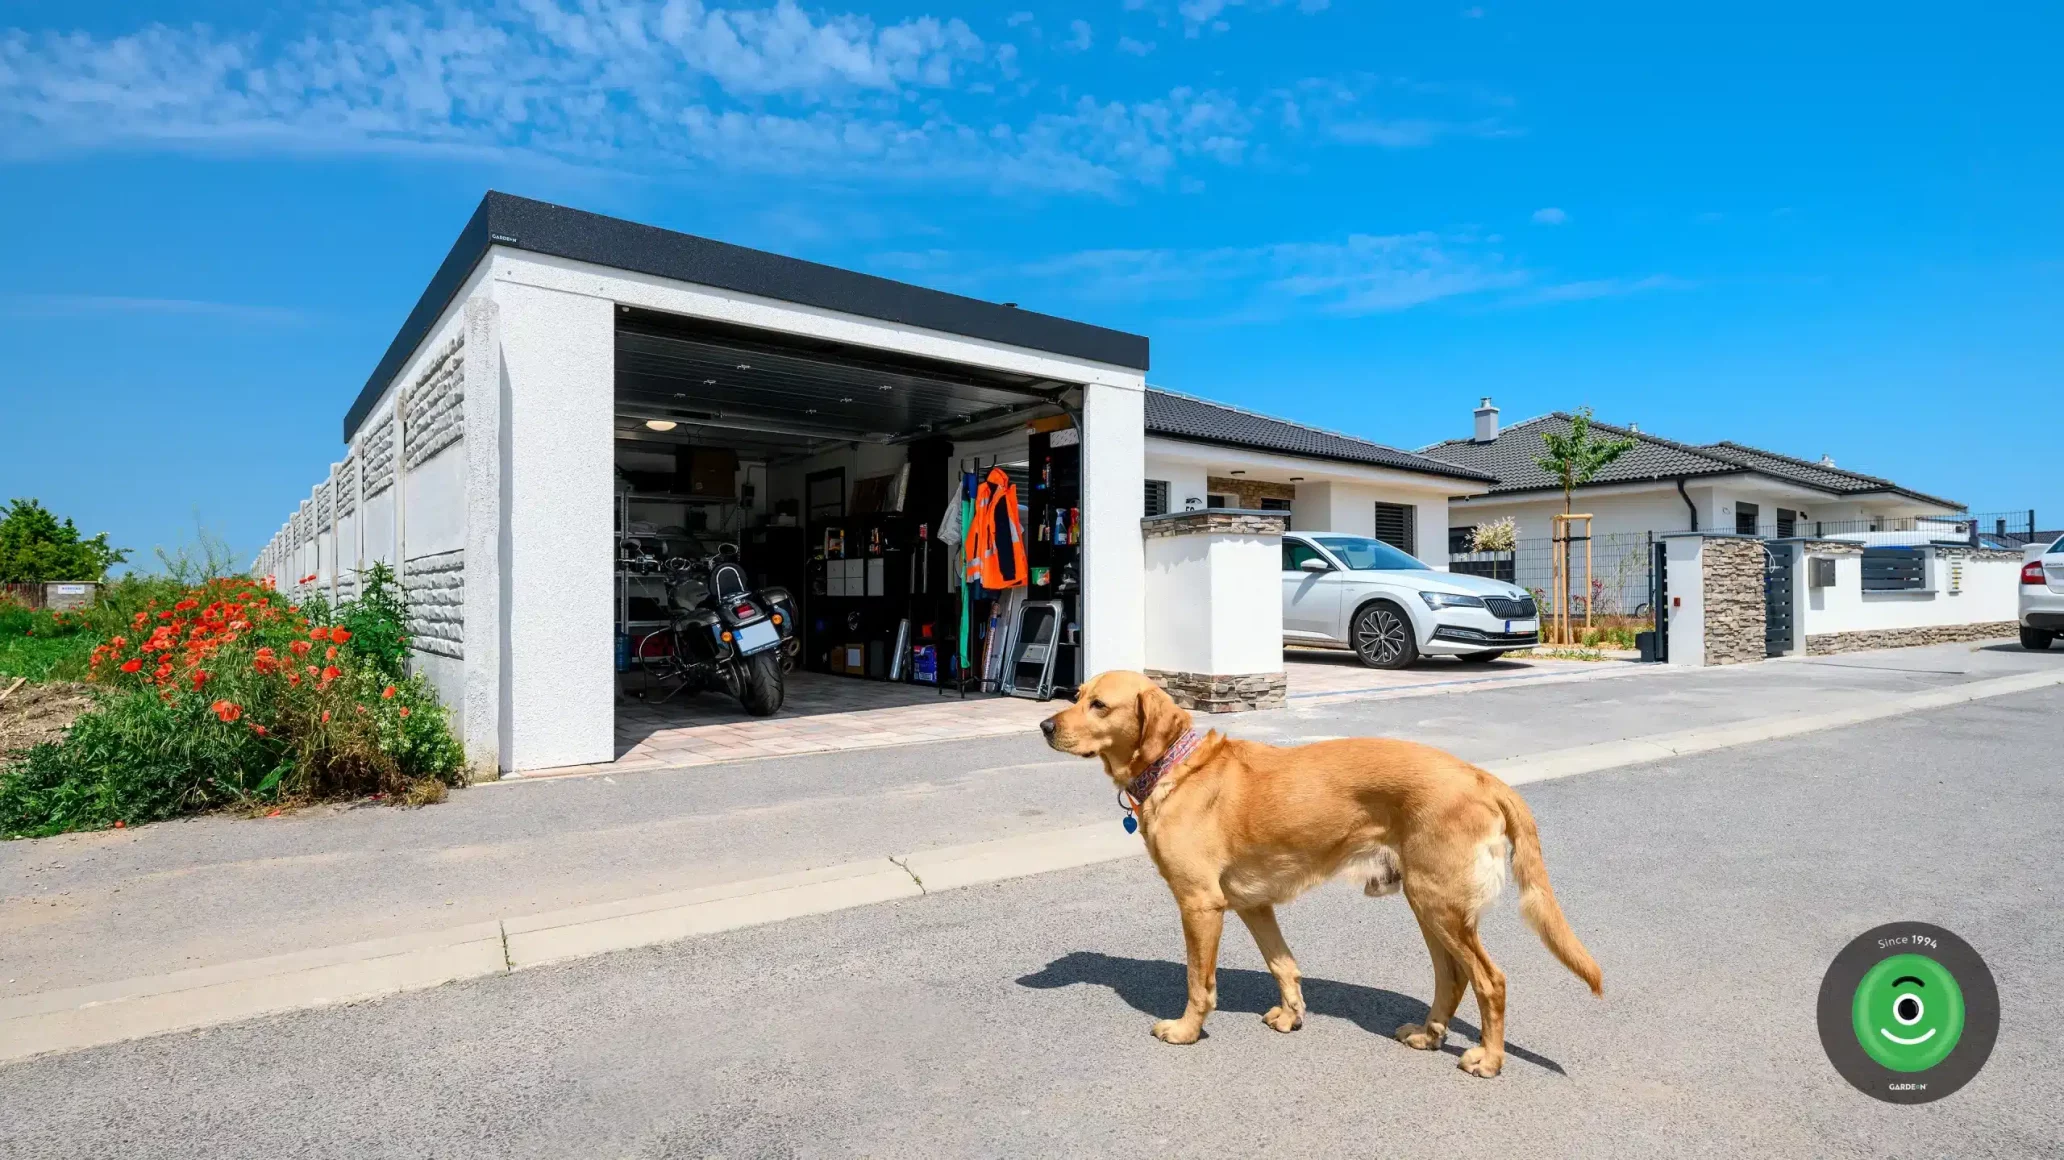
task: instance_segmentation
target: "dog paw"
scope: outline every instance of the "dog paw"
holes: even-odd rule
[[[1492,1058],[1482,1045],[1471,1048],[1464,1052],[1457,1067],[1469,1074],[1482,1078],[1492,1078],[1498,1074],[1502,1066],[1502,1057]]]
[[[1173,1045],[1188,1045],[1197,1042],[1201,1035],[1201,1026],[1191,1024],[1179,1019],[1157,1021],[1152,1028],[1152,1033],[1156,1038]]]
[[[1409,1047],[1419,1050],[1437,1050],[1442,1047],[1445,1041],[1445,1028],[1433,1027],[1417,1024],[1406,1024],[1397,1028],[1393,1036]]]
[[[1279,1032],[1288,1033],[1302,1028],[1302,1012],[1297,1010],[1276,1005],[1262,1016],[1263,1021],[1270,1027]]]

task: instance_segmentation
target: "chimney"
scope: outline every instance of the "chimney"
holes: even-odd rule
[[[1496,440],[1499,432],[1498,409],[1492,405],[1491,397],[1483,397],[1480,406],[1474,411],[1474,433],[1471,441],[1478,443],[1488,443]]]
[[[1826,467],[1832,468],[1836,466],[1832,456],[1824,453],[1820,460],[1820,465]]]
[[[1629,422],[1625,427],[1630,433],[1639,434],[1640,430],[1637,422]]]

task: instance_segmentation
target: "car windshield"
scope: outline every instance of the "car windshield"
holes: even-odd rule
[[[2064,537],[2060,537],[2051,547],[2048,554],[2064,555]]]
[[[1391,545],[1375,539],[1349,536],[1327,536],[1313,538],[1352,570],[1430,570],[1426,564]]]

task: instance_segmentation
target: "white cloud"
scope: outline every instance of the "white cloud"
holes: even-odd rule
[[[1028,11],[1018,11],[1010,14],[1006,20],[1006,27],[1015,28],[1033,21],[1035,17],[1033,13]]]
[[[1184,21],[1186,36],[1197,37],[1203,28],[1208,27],[1215,32],[1228,31],[1229,23],[1220,17],[1231,8],[1251,5],[1255,7],[1276,8],[1290,4],[1293,0],[1182,0],[1177,6],[1177,11]],[[1328,8],[1331,0],[1294,0],[1297,10],[1304,13],[1316,13]],[[1132,7],[1128,0],[1127,8]]]
[[[1153,52],[1156,46],[1153,42],[1143,42],[1128,36],[1121,36],[1117,43],[1117,48],[1122,53],[1143,57]]]
[[[1522,305],[1547,304],[1625,296],[1659,291],[1695,289],[1698,283],[1666,275],[1651,275],[1638,278],[1609,278],[1573,281],[1543,285],[1514,296],[1513,303]]]
[[[1076,99],[1058,109],[1007,116],[978,99],[980,86],[1018,76],[1018,53],[1013,45],[988,46],[959,20],[920,17],[882,26],[860,16],[806,11],[791,0],[760,8],[719,9],[695,0],[599,0],[576,10],[557,0],[502,0],[489,17],[467,11],[455,0],[340,11],[292,35],[229,34],[156,25],[113,38],[0,31],[0,155],[137,146],[170,150],[379,151],[536,158],[649,172],[705,168],[827,177],[961,182],[1109,193],[1132,181],[1160,181],[1184,158],[1236,163],[1246,155],[1253,118],[1232,95],[1181,88],[1145,101]],[[1077,21],[1076,39],[1086,47],[1094,32]]]
[[[1093,28],[1086,20],[1076,19],[1070,22],[1070,38],[1061,44],[1063,48],[1078,51],[1085,51],[1092,47],[1094,42]]]
[[[1175,301],[1209,299],[1213,311],[1226,307],[1234,319],[1254,321],[1297,313],[1355,316],[1404,310],[1427,303],[1519,286],[1527,280],[1526,271],[1508,268],[1501,255],[1470,240],[1425,232],[1399,235],[1352,235],[1343,241],[1187,250],[1096,250],[1069,255],[1023,268],[1022,276],[1065,282],[1079,298]]]
[[[1565,210],[1555,207],[1544,207],[1534,212],[1531,216],[1531,220],[1538,224],[1557,226],[1568,223],[1569,217]]]

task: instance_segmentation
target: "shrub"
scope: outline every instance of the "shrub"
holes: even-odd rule
[[[427,682],[403,674],[405,610],[389,575],[368,577],[365,596],[332,611],[318,603],[305,610],[248,578],[215,580],[193,588],[139,585],[94,610],[86,677],[104,690],[102,707],[77,719],[65,741],[36,747],[0,777],[0,833],[14,838],[156,819],[241,802],[275,802],[378,793],[419,800],[435,796],[420,783],[454,784],[462,778],[463,752]]]
[[[1512,552],[1516,550],[1516,524],[1512,517],[1508,516],[1476,526],[1470,532],[1470,548],[1476,552]]]

